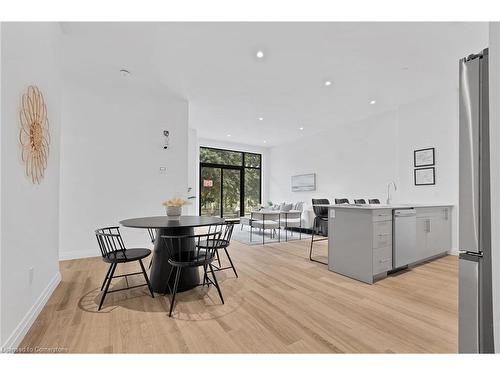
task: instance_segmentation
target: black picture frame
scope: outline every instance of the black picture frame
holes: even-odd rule
[[[417,168],[423,167],[434,166],[435,164],[435,148],[433,147],[431,148],[426,148],[422,149],[414,150],[414,167]],[[417,154],[421,152],[426,152],[428,151],[432,151],[432,162],[427,164],[417,164]]]
[[[423,186],[434,185],[436,184],[435,173],[435,167],[429,167],[425,168],[420,168],[414,169],[414,182],[415,186]],[[417,180],[417,173],[426,170],[431,170],[432,172],[432,182],[424,183],[419,183]]]

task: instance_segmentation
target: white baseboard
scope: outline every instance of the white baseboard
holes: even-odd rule
[[[55,289],[61,281],[61,276],[60,272],[57,272],[39,297],[6,341],[2,346],[2,352],[11,352],[18,348],[19,345],[30,328],[36,319]]]
[[[60,252],[59,256],[59,260],[67,260],[84,258],[95,257],[100,257],[101,255],[100,251],[95,249],[90,249],[92,250],[81,250],[65,252]]]

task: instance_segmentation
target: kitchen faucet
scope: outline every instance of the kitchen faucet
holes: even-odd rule
[[[390,186],[393,185],[394,187],[394,191],[397,191],[397,187],[395,182],[393,181],[391,181],[387,186],[387,202],[386,200],[387,205],[390,205],[391,201],[390,190]]]

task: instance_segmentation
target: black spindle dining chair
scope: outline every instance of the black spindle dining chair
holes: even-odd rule
[[[154,248],[155,240],[156,242],[157,232],[158,234],[157,229],[149,228],[147,230],[150,237],[151,242]],[[152,258],[151,256],[150,262],[148,268],[149,269],[151,268],[152,264]]]
[[[378,199],[369,199],[369,204],[380,204],[380,200]]]
[[[216,243],[210,245],[214,246],[215,250],[216,258],[218,262],[218,266],[213,265],[216,271],[220,271],[230,269],[232,269],[236,277],[238,277],[238,275],[232,260],[227,249],[230,245],[230,243],[234,226],[234,223],[228,223],[215,225],[209,227],[208,233],[221,232],[220,240]],[[221,266],[219,250],[223,249],[229,261],[230,266],[226,267]],[[206,241],[202,241],[200,244],[201,247],[205,247],[208,245]]]
[[[327,240],[328,238],[313,239],[316,231],[321,223],[328,222],[328,207],[318,206],[319,205],[329,205],[330,203],[328,199],[312,199],[313,210],[315,215],[313,226],[311,239],[309,259],[312,261],[327,265],[329,264],[312,258],[313,244],[314,242]]]
[[[96,237],[100,248],[103,261],[110,264],[110,266],[101,287],[101,291],[104,290],[99,306],[98,310],[101,310],[105,298],[108,293],[145,286],[147,285],[152,296],[154,299],[154,294],[143,264],[142,260],[151,254],[151,250],[144,248],[136,248],[126,249],[118,227],[108,227],[95,230]],[[141,272],[130,273],[115,276],[114,274],[118,264],[123,263],[128,263],[134,261],[138,261],[141,268]],[[128,287],[109,291],[109,287],[113,278],[118,278],[124,276]],[[147,283],[133,286],[129,286],[127,276],[137,275],[142,273]]]
[[[364,199],[354,199],[354,203],[357,204],[366,204],[366,200]]]
[[[203,283],[198,285],[202,286],[211,284],[215,286],[223,305],[224,303],[223,296],[215,274],[212,263],[216,256],[216,245],[221,238],[221,232],[214,232],[212,233],[193,235],[181,235],[177,236],[163,235],[161,237],[165,242],[168,255],[168,262],[171,267],[167,280],[167,286],[171,294],[171,301],[169,315],[171,317],[175,302],[180,277],[181,273],[184,268],[203,267],[204,271],[203,279]],[[175,268],[175,279],[173,289],[170,286],[169,282],[174,270]],[[194,248],[185,248],[192,245],[191,241],[194,241]],[[211,278],[207,275],[210,270]]]

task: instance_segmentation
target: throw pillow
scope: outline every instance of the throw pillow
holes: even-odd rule
[[[294,207],[294,210],[302,212],[303,210],[303,208],[304,202],[297,202]]]

